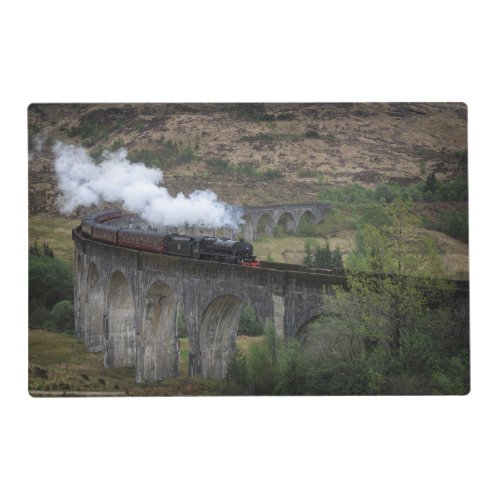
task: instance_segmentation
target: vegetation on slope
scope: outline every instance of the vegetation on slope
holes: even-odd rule
[[[115,395],[145,396],[218,395],[224,394],[228,391],[227,382],[187,376],[189,345],[188,339],[180,339],[180,356],[179,377],[156,383],[136,384],[135,379],[135,368],[103,368],[103,353],[86,353],[84,343],[73,335],[46,331],[32,328],[29,332],[29,391],[37,396],[50,395],[51,391],[55,391],[54,395],[96,393]],[[247,352],[252,344],[260,342],[260,337],[237,337],[237,345],[242,352]]]
[[[406,202],[399,201],[385,210],[385,217],[373,224],[366,224],[359,235],[355,252],[351,256],[351,267],[369,272],[349,275],[347,290],[337,286],[334,296],[324,295],[324,317],[311,325],[296,338],[283,343],[269,326],[265,328],[265,341],[252,347],[247,355],[240,353],[234,358],[228,371],[233,391],[243,393],[251,387],[256,394],[310,395],[397,394],[467,394],[469,390],[469,333],[468,304],[454,297],[453,290],[448,283],[440,279],[440,262],[433,241],[418,232],[419,222]],[[427,277],[432,280],[424,288],[422,278]]]

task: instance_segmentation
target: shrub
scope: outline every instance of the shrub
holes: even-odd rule
[[[304,217],[299,222],[298,232],[302,235],[307,236],[313,237],[317,235],[317,225],[308,220],[307,221]]]
[[[50,314],[50,319],[54,324],[58,331],[69,332],[74,332],[74,310],[73,303],[68,300],[64,300],[55,304]]]
[[[115,151],[120,148],[124,147],[125,144],[122,138],[120,137],[114,141],[111,147],[111,151]]]
[[[311,129],[306,131],[305,136],[307,138],[319,138],[320,136],[318,132],[314,130]]]
[[[258,103],[240,103],[238,104],[234,104],[230,110],[237,117],[249,120],[260,121],[271,121],[275,119],[274,115],[266,113],[266,109],[264,104]]]
[[[262,178],[270,180],[274,179],[283,178],[284,176],[282,173],[275,169],[271,168],[266,168],[262,173]]]

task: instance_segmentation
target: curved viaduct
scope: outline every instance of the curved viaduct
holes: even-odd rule
[[[273,323],[279,336],[284,338],[296,335],[300,328],[320,313],[322,292],[334,284],[342,284],[344,279],[333,275],[298,272],[286,269],[252,268],[207,261],[199,261],[137,251],[103,244],[86,239],[75,229],[73,235],[75,246],[75,320],[77,334],[84,340],[88,351],[103,352],[105,367],[135,367],[137,382],[157,381],[178,375],[179,349],[177,324],[179,309],[183,309],[187,324],[190,345],[189,366],[190,375],[224,379],[227,366],[234,354],[236,346],[236,336],[241,310],[244,304],[252,306],[262,324]]]

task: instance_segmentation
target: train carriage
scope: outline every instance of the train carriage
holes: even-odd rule
[[[150,231],[142,231],[131,229],[120,229],[118,232],[118,245],[139,250],[160,253],[164,253],[165,249],[165,241],[167,237],[166,233],[161,233]]]
[[[106,243],[117,245],[117,237],[118,229],[112,226],[104,224],[97,223],[92,226],[92,239]]]

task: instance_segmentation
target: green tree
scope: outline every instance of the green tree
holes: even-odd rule
[[[343,269],[344,267],[342,255],[339,247],[338,244],[332,254],[332,260],[331,258],[332,263],[332,267],[338,269]]]
[[[52,257],[38,257],[34,255],[30,255],[29,262],[29,298],[30,302],[35,299],[50,309],[58,302],[65,299],[72,299],[73,295],[73,281],[71,272],[69,266],[59,259]]]
[[[332,261],[332,252],[331,252],[328,240],[326,240],[324,247],[318,246],[316,249],[314,256],[314,265],[321,268],[333,268]]]
[[[269,395],[273,394],[278,378],[278,372],[277,365],[278,353],[281,347],[281,343],[277,338],[275,329],[273,325],[269,323],[264,326],[264,336],[261,342],[252,344],[247,358],[249,379],[251,384],[255,387],[255,395]]]
[[[429,191],[433,193],[437,190],[438,186],[438,182],[437,180],[434,172],[431,172],[427,177],[426,182],[424,188],[424,192],[425,192]]]
[[[249,384],[249,377],[246,360],[245,356],[239,348],[237,348],[234,356],[227,368],[227,378],[228,382],[231,386],[229,392],[243,393]]]
[[[50,317],[50,313],[53,308],[58,302],[66,300],[72,300],[73,296],[73,279],[69,266],[65,263],[54,257],[53,252],[47,244],[40,246],[36,243],[29,248],[29,327],[38,328],[45,326],[55,327],[54,322]]]
[[[246,305],[242,310],[237,335],[258,336],[263,335],[264,329],[262,325],[257,318],[256,314],[252,307]]]
[[[351,263],[358,269],[348,275],[348,288],[335,288],[335,295],[324,297],[324,319],[318,322],[310,355],[307,393],[314,393],[319,389],[328,393],[360,393],[364,394],[385,393],[449,393],[462,394],[468,392],[468,320],[458,313],[459,308],[452,297],[450,287],[440,279],[440,261],[432,241],[419,232],[419,220],[412,214],[411,205],[400,200],[387,209],[387,223],[377,226],[366,224],[360,231],[357,250]]]
[[[303,262],[305,266],[311,267],[314,265],[314,261],[312,249],[312,240],[308,239],[306,239],[304,243],[304,247],[305,255]]]
[[[398,200],[387,209],[388,223],[378,227],[368,224],[361,229],[358,241],[358,247],[351,260],[351,268],[366,272],[352,276],[349,280],[350,295],[344,297],[348,302],[353,295],[362,298],[361,303],[369,305],[370,311],[363,312],[386,322],[385,326],[375,323],[378,331],[386,331],[387,341],[394,353],[401,351],[401,339],[402,331],[415,325],[415,315],[424,310],[429,298],[430,288],[424,289],[421,282],[425,278],[435,279],[442,277],[441,262],[433,239],[420,233],[421,220],[413,214],[411,203]],[[439,281],[433,284],[443,286],[443,282]],[[340,295],[345,292],[339,291]]]

